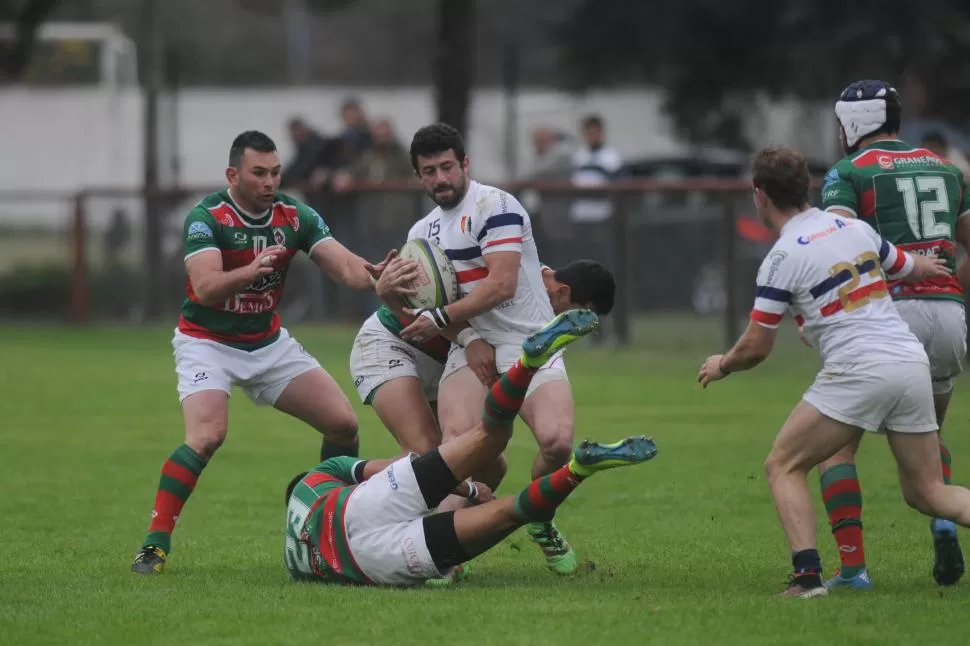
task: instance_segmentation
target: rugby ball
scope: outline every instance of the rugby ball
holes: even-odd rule
[[[443,249],[427,239],[418,238],[410,240],[401,247],[399,254],[401,258],[417,263],[418,276],[412,285],[417,294],[404,297],[405,302],[413,309],[442,307],[458,299],[458,283],[455,270]]]

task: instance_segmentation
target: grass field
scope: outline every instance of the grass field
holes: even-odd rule
[[[885,442],[870,436],[859,459],[866,499],[867,556],[878,590],[866,595],[841,594],[811,601],[774,599],[789,571],[788,553],[760,467],[776,431],[814,374],[815,356],[789,338],[762,368],[700,390],[693,381],[704,352],[721,347],[721,336],[706,326],[661,321],[639,330],[639,346],[619,352],[578,348],[570,353],[570,373],[577,401],[577,436],[609,440],[629,434],[653,434],[661,450],[656,460],[641,467],[601,475],[578,490],[559,513],[559,524],[587,564],[582,575],[560,580],[544,569],[539,553],[519,532],[477,562],[472,579],[458,589],[402,591],[340,588],[292,583],[282,567],[282,494],[291,475],[316,461],[318,435],[272,410],[256,409],[240,392],[232,398],[230,439],[203,475],[175,533],[173,554],[164,577],[139,578],[127,570],[146,529],[160,466],[182,439],[168,328],[126,329],[5,328],[0,347],[0,438],[4,458],[0,487],[0,644],[446,644],[775,644],[798,643],[864,644],[961,643],[970,582],[942,591],[932,582],[929,523],[903,504]],[[292,331],[350,391],[346,366],[353,330],[296,327]],[[948,428],[956,481],[966,481],[970,408],[963,383],[955,399]],[[510,475],[500,492],[515,493],[524,485],[535,444],[521,425],[509,449]],[[386,456],[395,448],[371,411],[360,408],[363,455]],[[827,571],[837,564],[828,528],[820,524],[819,536]]]

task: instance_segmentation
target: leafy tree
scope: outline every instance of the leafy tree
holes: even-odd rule
[[[881,78],[899,85],[902,91],[920,89],[919,96],[907,96],[907,116],[938,117],[960,124],[970,121],[970,4],[962,0],[928,0],[919,3],[902,0],[739,0],[731,3],[714,0],[683,0],[674,3],[630,2],[623,0],[582,0],[565,20],[559,32],[564,62],[574,88],[632,82],[651,82],[667,89],[666,109],[680,131],[692,142],[744,146],[743,120],[758,95],[773,97],[794,96],[806,99],[830,99],[849,82],[862,78]]]
[[[17,81],[26,70],[35,42],[38,28],[58,4],[59,0],[0,0],[0,21],[12,23],[14,31],[13,39],[0,41],[0,83]]]

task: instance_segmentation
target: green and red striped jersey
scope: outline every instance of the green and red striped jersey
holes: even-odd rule
[[[446,363],[451,343],[442,336],[438,335],[433,338],[421,343],[405,341],[411,345],[442,364]],[[413,320],[399,315],[385,305],[381,305],[377,312],[378,319],[386,329],[399,338],[401,333]]]
[[[264,248],[278,244],[285,246],[286,252],[277,260],[276,271],[259,279],[224,302],[214,306],[201,305],[189,280],[178,328],[184,334],[222,343],[245,350],[254,350],[273,342],[279,335],[280,319],[277,310],[282,296],[289,264],[294,256],[301,250],[309,255],[313,247],[331,237],[330,230],[320,215],[304,203],[278,192],[270,211],[258,216],[249,215],[234,203],[228,189],[210,195],[197,204],[186,218],[183,231],[185,259],[199,253],[214,249],[221,252],[224,271],[249,265]]]
[[[354,472],[358,464],[365,461],[350,457],[335,457],[318,464],[295,486],[287,505],[284,545],[284,563],[293,578],[303,580],[311,579],[325,582],[367,584],[371,583],[358,566],[350,550],[344,520],[348,499],[356,487]]]
[[[888,242],[913,254],[934,254],[945,259],[951,270],[956,270],[955,226],[958,218],[970,215],[970,198],[961,170],[928,150],[914,147],[897,140],[880,140],[842,159],[831,168],[825,177],[822,192],[823,208],[848,211],[868,223]],[[942,299],[963,302],[962,289],[955,275],[944,278],[932,278],[917,283],[893,282],[889,292],[894,299]]]

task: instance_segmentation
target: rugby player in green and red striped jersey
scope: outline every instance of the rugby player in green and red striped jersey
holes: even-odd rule
[[[897,91],[884,81],[865,80],[852,83],[842,93],[834,109],[840,123],[841,142],[846,156],[834,165],[825,177],[822,193],[823,208],[836,214],[863,219],[890,243],[910,253],[942,257],[954,275],[931,278],[913,283],[891,282],[890,294],[901,317],[923,345],[930,362],[937,424],[942,427],[955,382],[962,371],[966,353],[966,329],[963,289],[956,275],[957,243],[967,249],[970,241],[970,199],[961,170],[929,151],[898,140],[902,108]],[[848,446],[819,466],[822,494],[841,560],[840,573],[826,582],[826,587],[872,588],[866,566],[862,530],[862,497],[854,460],[858,443]],[[952,585],[962,577],[965,567],[953,522],[935,518],[931,524],[935,550],[934,579],[941,585]],[[945,483],[950,483],[950,453],[941,441],[940,450]]]
[[[487,551],[524,524],[550,520],[556,509],[583,480],[602,470],[643,463],[656,455],[656,447],[649,437],[633,437],[610,445],[585,442],[575,449],[569,463],[536,480],[516,496],[494,499],[486,485],[466,481],[473,473],[501,456],[511,436],[512,427],[534,374],[568,344],[596,329],[598,317],[590,310],[567,310],[524,341],[520,359],[490,388],[479,425],[419,457],[413,454],[402,458],[366,461],[343,457],[329,459],[293,479],[286,493],[284,565],[295,579],[366,585],[417,586]],[[454,492],[480,505],[434,514],[429,513]]]
[[[166,562],[174,526],[203,469],[228,435],[228,400],[232,386],[237,385],[258,405],[270,405],[309,424],[323,435],[321,458],[358,455],[357,419],[349,402],[330,375],[282,328],[278,310],[290,261],[302,250],[333,279],[355,289],[369,290],[393,253],[379,265],[372,265],[335,241],[323,219],[310,207],[279,192],[281,164],[274,142],[262,132],[248,131],[238,135],[231,145],[226,173],[228,188],[208,196],[192,209],[184,224],[185,263],[188,276],[187,293],[173,341],[179,392],[185,427],[185,440],[164,463],[147,536],[132,565],[134,573],[161,574]]]

